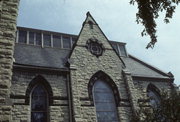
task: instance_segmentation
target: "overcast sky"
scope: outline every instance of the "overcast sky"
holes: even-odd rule
[[[18,26],[28,27],[33,28],[72,34],[78,35],[82,26],[82,24],[85,19],[87,11],[89,11],[105,34],[109,40],[119,41],[127,43],[126,47],[128,52],[138,58],[160,69],[166,73],[170,71],[174,74],[175,78],[175,83],[180,85],[180,30],[180,7],[176,8],[176,13],[174,14],[173,19],[170,20],[170,24],[165,24],[163,21],[164,14],[162,14],[158,20],[158,31],[157,33],[158,37],[158,41],[153,49],[145,49],[146,46],[150,39],[149,37],[141,37],[140,34],[143,28],[141,25],[137,25],[135,21],[137,9],[137,6],[133,6],[129,4],[129,0],[21,0],[19,8]]]

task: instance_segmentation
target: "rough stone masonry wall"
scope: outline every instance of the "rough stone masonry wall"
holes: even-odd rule
[[[18,8],[19,0],[1,0],[0,3],[0,120],[3,121],[11,121],[11,116],[10,118],[11,112],[11,103],[9,99],[10,88],[11,84],[12,69],[13,61],[13,54],[15,38],[16,26],[16,20],[18,12]]]
[[[61,72],[55,72],[49,71],[47,72],[38,70],[37,72],[33,71],[28,71],[28,69],[18,70],[15,69],[17,68],[14,68],[13,73],[11,91],[11,98],[13,103],[12,112],[12,118],[13,122],[18,122],[22,121],[25,122],[30,121],[31,114],[30,113],[31,106],[30,105],[30,101],[28,104],[24,102],[27,97],[26,95],[26,91],[30,82],[32,81],[32,79],[39,75],[40,75],[45,78],[50,85],[52,89],[53,95],[52,100],[53,98],[53,104],[49,106],[49,120],[52,122],[68,122],[69,120],[69,110],[67,92],[67,88],[66,84],[67,82],[66,78],[66,74],[61,74]]]
[[[73,105],[77,106],[76,102],[78,102],[78,106],[82,109],[77,110],[77,113],[82,114],[81,118],[83,118],[83,120],[84,121],[89,121],[94,120],[94,117],[96,117],[95,112],[95,107],[93,112],[90,107],[89,109],[81,106],[88,105],[89,105],[88,100],[85,104],[83,99],[89,98],[88,91],[88,84],[90,79],[93,75],[94,74],[100,70],[104,72],[110,76],[113,80],[117,86],[119,90],[119,93],[122,99],[128,99],[127,96],[128,96],[126,91],[124,82],[122,78],[121,71],[121,65],[117,63],[118,58],[114,58],[118,56],[116,56],[110,51],[109,50],[104,53],[103,56],[99,57],[98,59],[94,56],[92,56],[89,52],[88,53],[86,48],[78,47],[76,47],[76,57],[78,54],[78,58],[74,57],[74,62],[76,62],[74,65],[76,66],[77,70],[72,70],[71,74],[72,78],[72,86],[74,89],[73,97],[77,100],[72,102],[75,104]],[[87,113],[89,112],[90,116],[83,115]],[[87,117],[88,118],[84,118],[82,117]],[[90,114],[90,110],[92,113]],[[122,110],[124,109],[119,109]]]
[[[156,88],[158,88],[161,93],[163,90],[171,90],[171,82],[162,80],[136,80],[138,79],[134,80],[135,87],[137,90],[139,97],[139,99],[145,101],[147,98],[148,100],[147,95],[147,88],[149,84],[153,84]]]
[[[97,72],[101,70],[110,76],[117,86],[119,91],[120,97],[123,99],[128,99],[127,94],[126,88],[125,87],[125,83],[122,76],[122,70],[123,64],[115,52],[110,45],[105,37],[99,29],[100,28],[96,25],[92,25],[94,26],[92,30],[91,31],[87,22],[90,20],[93,21],[89,16],[86,21],[80,34],[79,38],[77,42],[77,46],[75,47],[71,56],[71,60],[72,62],[70,67],[71,69],[71,75],[72,89],[73,101],[74,111],[75,121],[78,122],[94,122],[96,119],[96,113],[95,108],[94,106],[90,106],[90,102],[88,92],[88,84],[91,77]],[[89,38],[93,38],[92,37],[97,39],[102,43],[105,48],[103,55],[97,58],[97,57],[93,55],[85,48],[86,42]],[[119,113],[119,119],[120,117],[121,112],[122,113],[126,114],[126,116],[124,116],[124,120],[128,120],[129,114],[126,109],[119,107],[117,109]]]

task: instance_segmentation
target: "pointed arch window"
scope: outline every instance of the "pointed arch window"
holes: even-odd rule
[[[149,102],[149,103],[152,107],[157,108],[160,104],[160,96],[157,90],[155,89],[158,89],[154,86],[150,84],[148,87],[147,92],[147,96],[148,96],[150,101]]]
[[[49,107],[48,98],[48,94],[46,90],[42,84],[37,84],[33,89],[31,95],[31,122],[47,122],[48,120],[48,105]]]
[[[114,96],[112,89],[110,88],[108,84],[107,85],[104,81],[100,80],[97,80],[94,84],[92,91],[93,93],[94,102],[96,109],[97,121],[100,122],[118,122],[117,110]]]

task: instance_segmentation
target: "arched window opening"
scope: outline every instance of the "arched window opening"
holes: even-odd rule
[[[88,21],[88,22],[90,29],[93,29],[93,22],[92,21]]]
[[[31,96],[31,122],[47,122],[48,118],[48,108],[49,104],[48,99],[48,95],[46,90],[43,85],[39,84],[37,85],[36,85],[32,91]]]
[[[100,122],[118,122],[118,118],[116,105],[114,95],[112,89],[109,87],[110,86],[101,80],[97,80],[94,84],[93,89],[93,94],[94,102],[96,109],[97,121]]]
[[[95,83],[100,80],[104,82],[104,83],[108,85],[108,87],[112,90],[116,105],[117,106],[119,106],[120,97],[118,89],[116,85],[113,80],[112,80],[110,76],[107,75],[107,74],[100,70],[101,71],[96,72],[90,79],[89,83],[88,84],[88,89],[89,97],[91,101],[92,104],[94,104],[93,89]]]
[[[156,86],[149,85],[147,91],[147,95],[149,98],[149,103],[153,108],[157,108],[160,104],[160,96],[156,89],[158,89],[154,87]]]
[[[25,103],[29,105],[31,100],[30,101],[32,93],[32,92],[35,88],[35,86],[40,85],[42,85],[46,92],[48,96],[48,101],[49,105],[52,105],[53,103],[53,98],[52,100],[53,94],[52,89],[50,85],[46,79],[40,75],[39,75],[34,78],[32,80],[29,84],[27,89],[26,92],[26,96]]]

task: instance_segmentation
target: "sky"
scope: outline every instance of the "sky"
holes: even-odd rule
[[[109,40],[112,40],[127,43],[126,48],[128,53],[167,73],[170,72],[169,71],[173,73],[175,79],[174,83],[180,86],[180,46],[180,6],[176,8],[176,11],[171,19],[169,24],[165,24],[163,20],[164,16],[164,13],[162,13],[157,21],[157,29],[158,41],[153,49],[145,49],[146,46],[150,40],[149,36],[145,37],[141,37],[141,33],[143,29],[143,26],[135,22],[136,18],[137,7],[135,4],[134,6],[129,4],[129,0],[21,0],[20,2],[18,19],[17,20],[17,25],[19,26],[39,29],[59,32],[78,35],[82,26],[82,24],[86,17],[86,13],[89,11],[96,21]]]

